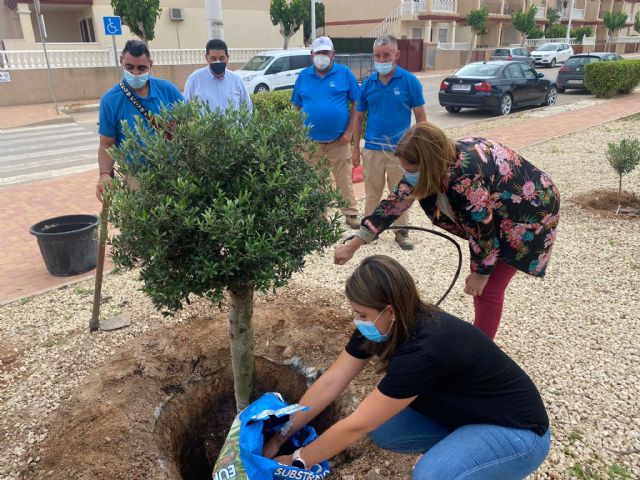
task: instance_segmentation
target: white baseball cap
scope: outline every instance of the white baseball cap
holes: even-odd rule
[[[320,51],[333,51],[334,49],[333,44],[330,38],[325,36],[317,37],[312,44],[312,52],[314,53]]]

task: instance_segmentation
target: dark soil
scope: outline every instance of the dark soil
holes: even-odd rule
[[[618,191],[611,189],[599,189],[586,194],[582,194],[572,198],[572,201],[585,208],[616,216],[616,218],[627,218],[635,220],[640,220],[640,197],[633,193],[623,191],[621,197],[620,203],[621,207],[620,212],[616,214],[618,207]]]

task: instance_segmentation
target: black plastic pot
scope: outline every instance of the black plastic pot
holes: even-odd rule
[[[53,276],[70,276],[86,272],[96,267],[98,240],[97,230],[99,222],[99,218],[93,215],[67,215],[44,220],[30,227],[30,233],[37,237],[38,244],[47,269]]]

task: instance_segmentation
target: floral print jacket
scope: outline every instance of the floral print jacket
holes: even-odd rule
[[[556,235],[556,230],[559,218],[559,192],[550,177],[509,148],[494,141],[481,138],[466,138],[456,142],[457,160],[450,167],[443,185],[443,193],[450,208],[441,209],[444,198],[439,201],[437,193],[419,200],[422,208],[435,225],[468,240],[471,260],[471,271],[487,275],[492,272],[498,259],[523,272],[540,277],[544,276]],[[359,236],[368,242],[392,224],[412,203],[411,188],[403,179],[388,197],[380,203],[374,212],[363,220]]]

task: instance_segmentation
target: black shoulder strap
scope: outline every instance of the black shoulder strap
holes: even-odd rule
[[[142,105],[138,99],[129,89],[123,81],[118,84],[125,95],[136,108],[146,119],[150,120],[151,118],[150,112]]]

